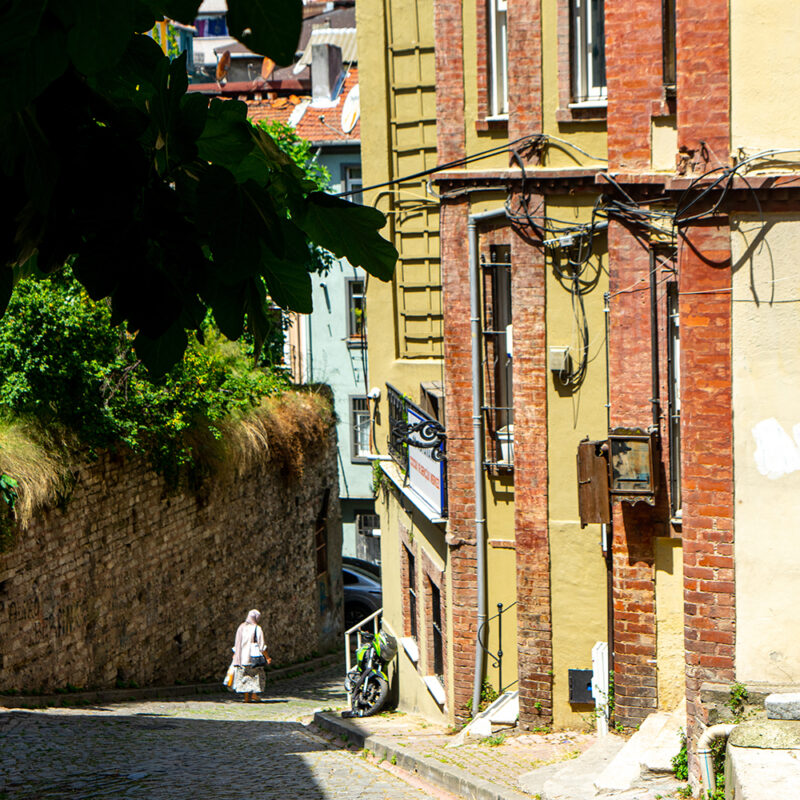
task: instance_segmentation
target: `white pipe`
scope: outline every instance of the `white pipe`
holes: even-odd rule
[[[710,796],[716,789],[716,785],[711,744],[718,739],[727,739],[736,726],[735,724],[717,724],[707,728],[701,736],[697,745],[697,755],[700,762],[701,776],[705,791]]]
[[[469,269],[470,295],[471,341],[473,445],[474,471],[474,492],[476,556],[477,608],[477,627],[472,707],[473,718],[478,715],[484,674],[485,647],[478,634],[487,618],[485,543],[486,538],[485,519],[485,492],[483,466],[483,431],[481,401],[482,395],[481,334],[479,256],[477,222],[506,217],[505,208],[470,215],[468,221]]]

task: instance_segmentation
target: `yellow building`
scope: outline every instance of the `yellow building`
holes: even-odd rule
[[[530,75],[524,33],[537,35],[547,63],[558,64],[557,3],[545,4],[539,32],[529,24],[508,38],[503,4],[436,3],[405,3],[387,1],[357,7],[362,83],[362,148],[365,186],[387,184],[365,193],[366,199],[387,212],[400,259],[394,284],[368,286],[370,375],[381,396],[374,405],[375,452],[396,458],[380,462],[385,622],[402,639],[397,678],[400,705],[429,715],[463,719],[485,679],[492,692],[520,689],[523,719],[566,725],[581,724],[593,705],[578,690],[585,674],[575,674],[570,697],[570,670],[591,670],[593,644],[607,640],[607,573],[598,525],[580,528],[574,455],[581,438],[602,436],[607,428],[604,293],[607,289],[606,248],[602,225],[592,228],[596,173],[602,168],[606,148],[601,97],[594,108],[572,112],[565,132],[557,69]],[[410,463],[421,449],[399,443],[391,422],[417,420],[427,415],[444,425],[446,441],[445,509],[434,506]],[[572,236],[560,246],[542,242]]]

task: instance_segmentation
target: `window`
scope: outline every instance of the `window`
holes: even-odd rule
[[[405,548],[407,563],[407,603],[408,619],[406,628],[409,635],[415,639],[417,638],[417,599],[415,587],[416,585],[416,570],[415,557],[408,548]]]
[[[430,589],[431,609],[432,645],[433,667],[433,674],[443,682],[444,669],[443,664],[444,639],[442,631],[441,614],[441,597],[439,588],[433,581],[428,578]]]
[[[348,324],[347,335],[350,342],[364,344],[365,326],[365,283],[363,279],[351,278],[347,281]]]
[[[369,399],[365,396],[350,396],[351,443],[351,460],[359,464],[368,461],[367,457],[370,453],[370,427],[371,423],[369,405]]]
[[[430,417],[445,426],[445,412],[443,382],[439,381],[429,381],[420,383],[420,406]]]
[[[370,513],[356,513],[356,529],[359,536],[373,537],[375,531],[380,532],[380,519],[378,515]]]
[[[489,6],[489,60],[490,72],[489,76],[490,98],[490,114],[495,117],[508,115],[508,59],[507,36],[507,0],[488,0]]]
[[[489,416],[487,426],[493,439],[493,453],[487,453],[489,464],[509,466],[513,464],[513,376],[512,351],[511,278],[510,245],[493,245],[490,249],[490,261],[483,264],[485,272],[484,291],[484,333],[486,353],[488,389],[491,405],[487,410]]]
[[[360,165],[354,164],[346,164],[342,166],[342,182],[344,187],[343,192],[354,192],[351,194],[347,195],[346,199],[352,202],[362,204],[363,202],[362,187],[362,170]]]
[[[681,490],[681,452],[680,429],[680,338],[678,292],[677,283],[670,283],[667,288],[667,330],[668,352],[669,410],[668,434],[669,441],[670,481],[670,496],[671,512],[674,519],[680,520],[682,507]]]
[[[358,584],[358,579],[355,573],[345,569],[343,571],[343,585],[345,586]]]
[[[663,32],[663,82],[668,91],[675,90],[677,76],[676,71],[676,29],[675,0],[662,0]]]
[[[573,101],[578,104],[606,100],[606,82],[604,36],[604,0],[572,0],[572,83]]]

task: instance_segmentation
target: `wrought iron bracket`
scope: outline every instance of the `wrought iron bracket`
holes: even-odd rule
[[[409,423],[402,421],[396,422],[392,428],[392,436],[395,442],[422,449],[430,449],[432,458],[436,461],[442,461],[446,458],[444,453],[439,446],[446,441],[446,433],[444,427],[438,422],[434,420],[427,420],[416,423]]]

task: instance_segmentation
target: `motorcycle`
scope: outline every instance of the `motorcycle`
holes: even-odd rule
[[[378,713],[386,701],[389,689],[389,684],[385,669],[397,653],[397,643],[396,638],[382,631],[377,634],[362,631],[360,635],[364,643],[357,649],[355,666],[347,673],[345,680],[345,688],[351,697],[351,709],[342,713],[342,717],[366,717]]]

